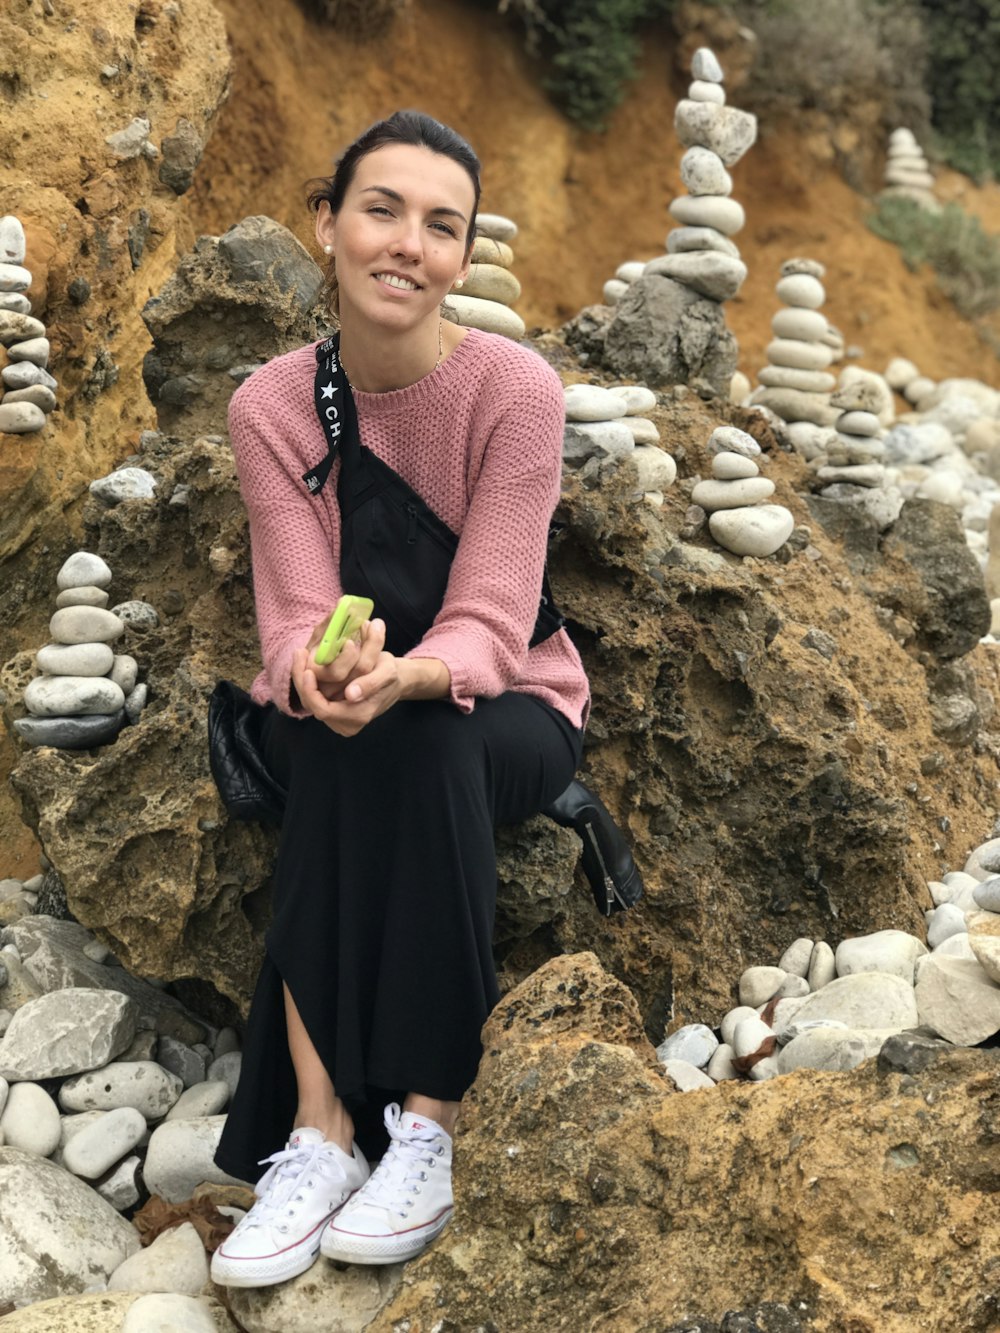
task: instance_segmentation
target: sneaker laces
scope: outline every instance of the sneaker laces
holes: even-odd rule
[[[322,1164],[334,1165],[331,1155],[322,1151],[329,1145],[322,1142],[309,1145],[289,1146],[259,1161],[259,1165],[272,1164],[256,1185],[257,1202],[243,1220],[249,1225],[267,1225],[289,1202],[296,1186],[304,1176]]]
[[[400,1207],[400,1195],[412,1196],[427,1177],[424,1166],[433,1164],[435,1157],[443,1155],[444,1146],[431,1146],[442,1137],[443,1131],[436,1127],[428,1126],[422,1129],[404,1128],[400,1125],[401,1113],[399,1104],[392,1103],[385,1108],[384,1123],[390,1137],[390,1144],[365,1186],[365,1202],[386,1208],[402,1217],[407,1216],[406,1207]]]

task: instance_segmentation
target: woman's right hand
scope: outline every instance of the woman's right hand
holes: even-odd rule
[[[366,622],[362,625],[360,646],[353,641],[348,641],[333,662],[325,665],[317,664],[313,655],[327,627],[328,617],[315,627],[305,647],[295,650],[292,661],[292,679],[301,707],[314,716],[324,712],[326,703],[343,700],[345,687],[354,679],[369,674],[375,666],[384,648],[385,638],[385,624],[378,618]]]

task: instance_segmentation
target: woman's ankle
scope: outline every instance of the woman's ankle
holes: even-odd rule
[[[354,1124],[351,1116],[341,1102],[334,1106],[316,1107],[300,1106],[295,1117],[293,1128],[308,1126],[320,1130],[328,1142],[334,1143],[350,1156],[352,1152],[354,1137]]]

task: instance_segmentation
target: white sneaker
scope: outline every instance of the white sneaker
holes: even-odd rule
[[[451,1182],[452,1144],[450,1136],[436,1123],[412,1112],[401,1113],[398,1103],[387,1106],[384,1119],[392,1141],[378,1166],[358,1193],[342,1208],[322,1233],[321,1252],[330,1259],[365,1264],[388,1264],[412,1258],[442,1231],[453,1214],[453,1198]]]
[[[306,1127],[295,1130],[284,1149],[263,1160],[272,1164],[254,1188],[259,1199],[212,1256],[210,1277],[219,1285],[235,1287],[265,1286],[288,1280],[309,1268],[318,1256],[323,1227],[369,1176],[368,1162],[355,1144],[352,1158],[335,1144],[325,1141],[320,1130]]]

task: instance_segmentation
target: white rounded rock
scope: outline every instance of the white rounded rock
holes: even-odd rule
[[[873,413],[865,411],[854,410],[845,412],[838,420],[836,424],[836,429],[841,432],[866,437],[872,437],[877,435],[882,427],[878,417]]]
[[[626,415],[627,411],[627,404],[622,396],[602,387],[584,384],[574,384],[564,388],[564,401],[567,421],[598,422],[611,421]]]
[[[740,1075],[733,1062],[734,1050],[727,1044],[720,1044],[713,1054],[705,1070],[706,1074],[716,1083],[726,1080],[738,1079]]]
[[[668,254],[676,254],[705,251],[715,251],[739,259],[740,253],[735,244],[711,226],[682,226],[674,229],[666,237],[666,249]]]
[[[735,1058],[744,1059],[761,1051],[766,1055],[770,1055],[777,1045],[777,1038],[773,1029],[758,1016],[747,1018],[736,1025],[732,1044]]]
[[[720,1044],[712,1030],[703,1024],[688,1024],[680,1028],[666,1038],[656,1049],[657,1058],[662,1062],[674,1059],[685,1061],[703,1070],[708,1064]]]
[[[85,643],[73,645],[51,644],[43,646],[36,655],[36,663],[38,670],[52,676],[104,676],[111,670],[114,656],[110,647],[103,643]]]
[[[637,471],[639,488],[644,492],[658,491],[663,492],[672,485],[676,477],[676,463],[672,456],[656,445],[641,444],[637,443],[636,448],[627,456]]]
[[[775,484],[768,478],[758,476],[725,482],[712,479],[707,479],[697,483],[691,491],[691,502],[700,506],[710,513],[720,510],[729,510],[754,505],[773,495]]]
[[[448,293],[440,305],[443,317],[463,327],[471,327],[517,340],[524,337],[526,329],[524,322],[516,312],[499,302]]]
[[[29,362],[44,369],[47,367],[51,350],[49,340],[44,337],[36,337],[9,346],[7,350],[8,356],[12,363],[23,362]]]
[[[952,902],[947,902],[929,912],[927,919],[927,940],[932,950],[944,942],[949,936],[966,932],[965,912]]]
[[[518,228],[515,222],[504,216],[491,213],[478,213],[476,219],[476,233],[478,237],[486,237],[500,242],[509,243],[515,239],[518,233]]]
[[[34,403],[21,401],[9,403],[0,402],[0,433],[19,434],[33,433],[43,428],[47,417],[43,410]]]
[[[786,366],[770,365],[762,368],[758,373],[758,379],[761,384],[767,387],[789,388],[812,394],[827,394],[837,385],[834,376],[824,371],[810,370]]]
[[[780,1052],[777,1058],[780,1072],[785,1074],[799,1067],[845,1073],[877,1054],[889,1033],[822,1027],[816,1027],[794,1037]]]
[[[778,505],[755,505],[751,507],[715,511],[709,517],[709,529],[715,541],[733,554],[763,558],[774,553],[787,541],[794,527],[794,516],[785,507]]]
[[[163,1117],[178,1099],[183,1089],[182,1080],[151,1060],[128,1062],[114,1062],[99,1069],[68,1079],[59,1090],[59,1103],[67,1111],[113,1110],[123,1107],[133,1107],[149,1121]]]
[[[775,290],[780,301],[789,306],[815,310],[822,306],[826,298],[826,293],[822,283],[816,278],[806,273],[796,273],[780,279],[776,285]]]
[[[32,280],[32,275],[30,271],[21,265],[7,262],[0,262],[0,292],[23,292],[30,288]]]
[[[92,1180],[105,1173],[130,1153],[146,1133],[146,1120],[139,1111],[131,1107],[122,1107],[99,1115],[95,1121],[84,1127],[67,1141],[62,1153],[63,1165],[75,1175]]]
[[[604,284],[602,291],[603,303],[607,305],[617,305],[627,291],[630,284],[622,280],[615,278],[607,280]]]
[[[994,913],[1000,913],[1000,876],[984,881],[976,881],[975,886],[972,890],[973,905],[983,910]]]
[[[799,937],[784,951],[777,966],[790,974],[804,978],[808,978],[808,969],[814,945],[814,940],[804,937]]]
[[[48,1157],[58,1145],[60,1136],[60,1122],[58,1108],[47,1092],[37,1084],[30,1082],[17,1082],[10,1087],[3,1113],[0,1117],[0,1130],[3,1134],[5,1145],[41,1157]]]
[[[114,654],[109,678],[120,687],[125,696],[130,695],[135,688],[138,672],[138,664],[134,658],[127,654]]]
[[[995,982],[1000,982],[1000,916],[988,911],[973,911],[967,915],[968,943],[974,956],[987,974]]]
[[[732,179],[721,160],[713,151],[699,147],[694,147],[687,150],[682,157],[680,165],[681,180],[691,196],[711,195],[730,196],[733,186]]]
[[[977,847],[970,855],[964,867],[964,872],[979,881],[984,881],[1000,873],[1000,838],[993,838]]]
[[[726,94],[721,84],[700,80],[693,80],[689,85],[687,92],[688,99],[719,105],[724,105],[726,101]]]
[[[707,447],[710,453],[716,453],[726,451],[740,454],[749,458],[758,458],[762,452],[759,444],[749,433],[733,426],[722,426],[714,429],[709,438]]]
[[[58,572],[56,582],[60,590],[83,587],[106,588],[112,581],[112,571],[105,561],[98,555],[84,551],[78,551],[67,559]]]
[[[758,1017],[756,1009],[748,1005],[739,1005],[724,1016],[720,1025],[720,1032],[723,1044],[732,1048],[736,1027],[745,1019]]]
[[[614,278],[629,285],[642,276],[646,261],[625,261],[616,268]]]
[[[739,986],[740,1005],[755,1006],[764,1004],[774,996],[784,979],[786,974],[779,968],[766,966],[757,966],[746,969],[740,977]]]
[[[919,370],[913,362],[904,358],[896,357],[890,361],[884,374],[885,379],[892,389],[901,392],[905,387],[919,376]]]
[[[912,985],[917,958],[927,953],[927,949],[921,940],[903,931],[887,929],[864,936],[845,939],[836,950],[835,959],[838,975],[845,976],[868,972],[886,973],[897,976]]]
[[[197,1185],[203,1182],[227,1184],[243,1183],[223,1172],[213,1161],[226,1117],[216,1115],[194,1119],[166,1120],[153,1131],[148,1145],[144,1171],[144,1181],[150,1192],[157,1194],[168,1202],[179,1203],[189,1199]]]
[[[879,1029],[901,1031],[919,1024],[913,986],[899,977],[876,972],[864,972],[834,979],[806,999],[797,1013],[796,1020],[802,1022],[816,1018],[832,1018],[845,1023],[848,1028]]]
[[[53,640],[61,644],[75,644],[96,642],[109,643],[120,637],[124,632],[125,626],[122,620],[109,611],[97,607],[77,605],[56,610],[49,623],[49,632]]]
[[[679,1092],[684,1092],[708,1088],[714,1088],[715,1083],[708,1075],[685,1060],[677,1059],[669,1059],[662,1062],[664,1071],[674,1084]]]
[[[961,1046],[975,1046],[1000,1031],[1000,988],[987,974],[978,961],[971,962],[961,958],[940,957],[935,953],[922,962],[915,989],[920,1024],[927,1026],[946,1040]]]
[[[224,1109],[230,1098],[229,1084],[221,1078],[200,1082],[185,1090],[174,1105],[167,1113],[165,1120],[197,1119],[216,1115]]]
[[[719,480],[739,480],[759,475],[759,468],[754,460],[743,455],[723,450],[712,457],[712,471],[713,477]]]
[[[713,51],[708,47],[698,47],[693,55],[691,65],[691,73],[694,79],[702,81],[721,83],[725,77],[721,66]]]
[[[117,712],[124,704],[124,695],[120,687],[104,676],[51,675],[35,677],[25,688],[22,700],[29,712],[35,717],[71,717],[97,714],[108,715]]]
[[[832,350],[824,344],[784,338],[772,340],[767,346],[765,352],[769,362],[773,365],[811,371],[823,371],[830,365],[833,358]]]
[[[745,213],[743,207],[736,200],[724,195],[700,195],[696,196],[680,196],[671,202],[668,212],[682,225],[712,228],[726,236],[730,236],[738,232],[745,225]]]
[[[833,981],[836,976],[835,954],[829,944],[824,941],[816,941],[810,960],[807,978],[812,992],[817,992]]]
[[[79,605],[92,606],[102,609],[106,608],[109,600],[109,595],[107,591],[96,587],[83,586],[78,588],[70,588],[58,593],[56,600],[57,609]]]
[[[646,386],[640,385],[624,385],[611,387],[608,391],[622,398],[626,405],[626,416],[640,416],[655,408],[657,403],[656,394]]]
[[[742,371],[736,370],[731,377],[729,388],[729,402],[740,404],[748,397],[751,391],[751,385],[748,377]]]
[[[788,307],[777,312],[772,319],[771,328],[776,338],[797,340],[809,342],[819,342],[825,335],[828,327],[826,318],[816,310],[800,307]]]
[[[199,1298],[177,1293],[149,1293],[140,1296],[129,1308],[118,1333],[216,1333],[218,1326],[209,1305]]]
[[[110,1277],[108,1283],[108,1291],[126,1291],[176,1293],[193,1297],[199,1294],[209,1279],[209,1267],[205,1248],[197,1231],[189,1221],[162,1232],[150,1245],[125,1260]]]
[[[7,215],[0,218],[0,262],[5,264],[22,265],[24,261],[26,252],[26,238],[22,223],[15,215]]]

